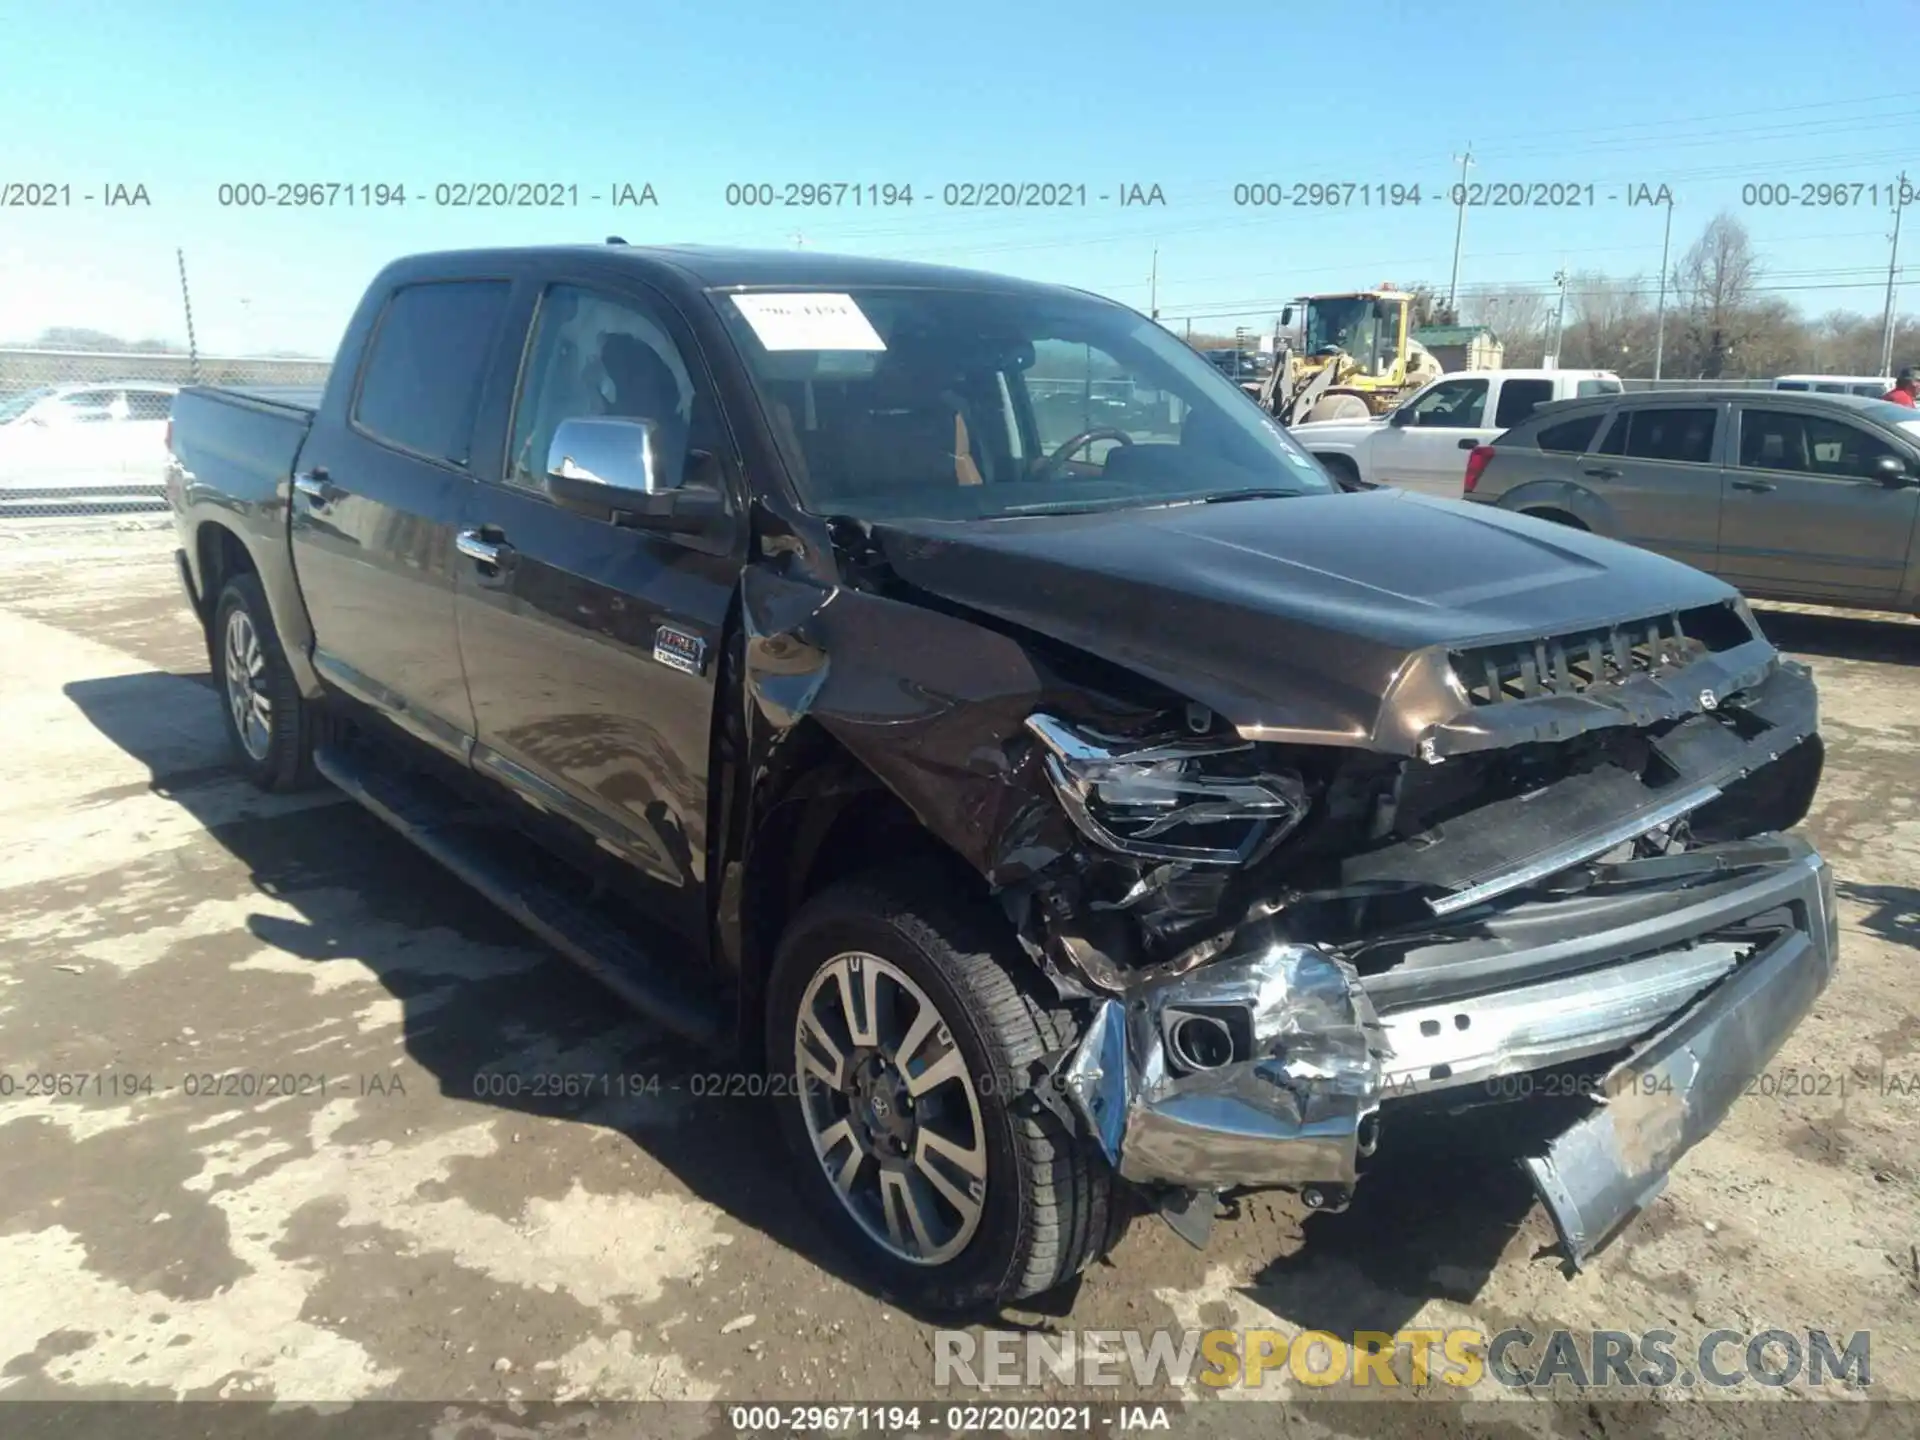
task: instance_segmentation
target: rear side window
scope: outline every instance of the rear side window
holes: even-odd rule
[[[1576,382],[1576,398],[1623,393],[1623,385],[1616,379],[1584,379]]]
[[[1704,408],[1651,408],[1621,412],[1602,446],[1602,453],[1656,461],[1705,464],[1712,456],[1715,409]]]
[[[1808,391],[1809,387],[1805,382],[1793,381],[1777,381],[1775,386],[1777,390],[1803,392]]]
[[[128,390],[126,397],[130,419],[136,421],[164,420],[170,417],[173,395],[166,392]]]
[[[492,342],[511,290],[506,281],[429,282],[400,288],[391,297],[380,319],[362,374],[353,416],[355,424],[376,438],[422,455],[463,464],[467,461],[473,417]]]
[[[1501,388],[1493,424],[1500,429],[1510,428],[1529,417],[1537,405],[1553,399],[1554,382],[1549,379],[1508,379]]]
[[[1592,442],[1604,417],[1603,410],[1542,428],[1538,433],[1537,442],[1539,448],[1549,452],[1576,454],[1585,453]]]

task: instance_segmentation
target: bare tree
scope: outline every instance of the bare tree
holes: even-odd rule
[[[1746,228],[1729,212],[1722,211],[1708,225],[1698,240],[1684,253],[1671,279],[1672,289],[1681,318],[1681,365],[1675,368],[1710,380],[1749,368],[1740,349],[1761,319],[1752,305],[1761,271]]]
[[[1642,277],[1614,278],[1594,271],[1574,273],[1569,282],[1569,304],[1574,317],[1568,328],[1563,349],[1564,363],[1578,367],[1603,368],[1629,374],[1643,368],[1650,373],[1654,338],[1654,317]]]
[[[1503,364],[1513,367],[1537,366],[1543,361],[1554,303],[1544,292],[1522,285],[1494,287],[1464,297],[1460,308],[1463,324],[1488,326],[1503,344]]]

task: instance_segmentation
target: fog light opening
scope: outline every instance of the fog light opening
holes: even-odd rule
[[[1231,1063],[1234,1057],[1234,1040],[1230,1028],[1221,1019],[1203,1015],[1181,1015],[1168,1025],[1166,1035],[1169,1052],[1178,1065],[1189,1071],[1207,1071],[1221,1068]]]

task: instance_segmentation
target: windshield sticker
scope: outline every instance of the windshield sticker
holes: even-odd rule
[[[815,293],[761,294],[732,295],[733,302],[768,351],[885,351],[886,345],[853,298],[846,294]]]

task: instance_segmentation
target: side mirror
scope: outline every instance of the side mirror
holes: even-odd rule
[[[1292,325],[1294,313],[1293,307],[1289,306],[1283,308],[1280,318],[1280,322],[1283,327]]]
[[[1896,455],[1882,455],[1874,458],[1869,471],[1870,477],[1882,485],[1891,488],[1899,488],[1913,482],[1906,463]]]
[[[1412,424],[1414,417],[1411,407],[1403,406],[1391,412],[1388,417],[1388,424],[1395,427],[1404,427]]]
[[[547,453],[547,492],[558,505],[618,526],[651,529],[671,533],[694,533],[705,529],[724,513],[715,458],[703,450],[688,452],[687,475],[668,476],[659,469],[659,426],[649,420],[606,417],[580,417],[561,421]]]

